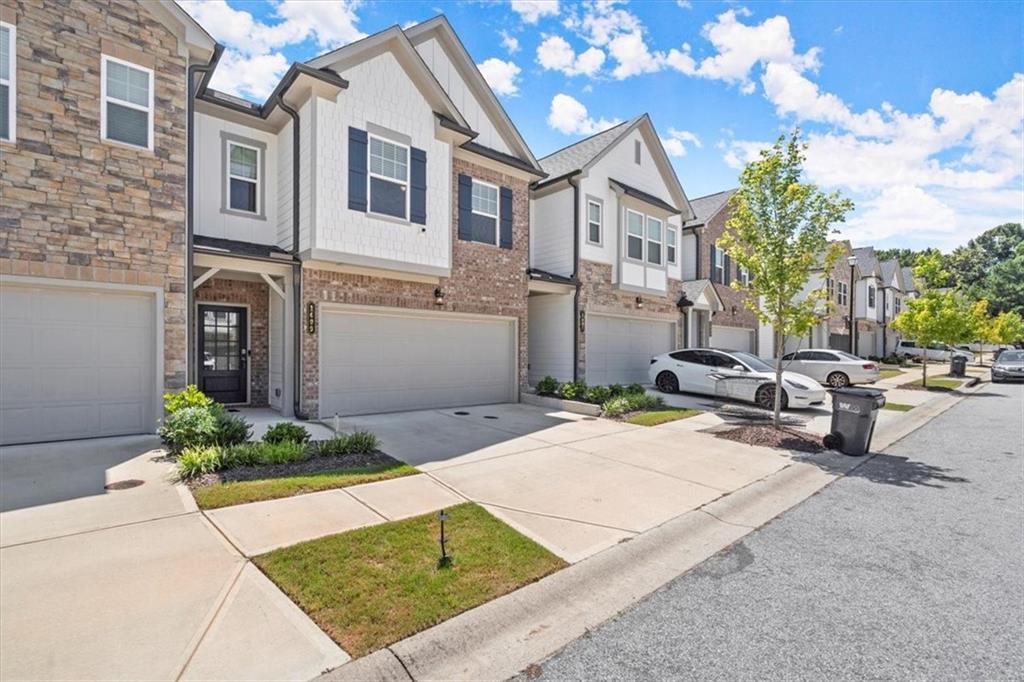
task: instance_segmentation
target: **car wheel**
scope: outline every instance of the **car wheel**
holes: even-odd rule
[[[763,409],[771,411],[774,410],[775,390],[775,385],[766,385],[759,388],[755,396],[755,403]],[[788,408],[788,396],[783,389],[780,404],[781,409],[784,410]]]
[[[832,372],[826,379],[827,383],[833,388],[842,388],[850,385],[849,377],[844,372]]]
[[[676,375],[670,371],[662,371],[656,378],[656,386],[658,390],[664,393],[677,393],[679,390],[679,384]]]

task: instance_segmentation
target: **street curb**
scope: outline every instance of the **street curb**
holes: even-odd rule
[[[547,577],[466,612],[361,659],[356,659],[316,679],[320,680],[504,680],[515,676],[532,664],[545,661],[567,645],[782,514],[871,459],[846,457],[837,453],[826,453],[812,460],[799,458],[775,473]],[[875,435],[874,452],[881,452],[977,390],[978,381],[972,387],[926,405],[904,425],[883,430]]]

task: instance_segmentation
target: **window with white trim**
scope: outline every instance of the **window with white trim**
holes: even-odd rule
[[[666,247],[667,263],[675,265],[677,262],[677,229],[669,227],[667,231],[666,236]]]
[[[737,275],[739,280],[743,286],[749,285],[750,279],[749,269],[743,266],[737,266]]]
[[[0,139],[14,142],[16,135],[16,27],[11,24],[0,22]]]
[[[259,177],[260,161],[260,149],[237,142],[227,141],[229,158],[227,172],[229,209],[233,210],[256,214],[260,213],[259,199],[260,195],[259,186],[263,179]]]
[[[827,294],[827,299],[832,300],[835,296],[835,280],[832,278],[827,278],[826,282]]]
[[[661,220],[647,216],[647,262],[651,264],[658,265],[662,265],[662,254],[663,238],[662,234],[663,224]]]
[[[894,311],[895,315],[900,315],[902,306],[902,301],[900,297],[894,295]]]
[[[603,220],[603,207],[601,203],[592,200],[588,200],[588,228],[587,241],[591,243],[600,245],[602,242]]]
[[[724,258],[725,254],[724,250],[714,245],[713,250],[712,275],[712,281],[719,283],[724,283],[725,271]]]
[[[634,260],[643,260],[644,250],[644,215],[626,208],[626,216],[627,230],[626,239],[627,257]]]
[[[153,71],[149,69],[103,54],[101,65],[101,139],[149,149],[153,149]]]
[[[369,171],[368,175],[369,189],[369,210],[374,213],[405,219],[408,219],[409,151],[408,146],[370,134],[369,139]]]
[[[499,208],[499,187],[473,178],[471,192],[471,205],[473,227],[472,232],[472,241],[498,245],[499,232],[498,228]]]
[[[847,305],[848,297],[848,283],[840,281],[836,283],[837,285],[837,292],[836,297],[838,305]]]

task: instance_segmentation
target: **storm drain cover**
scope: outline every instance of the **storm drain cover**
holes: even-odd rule
[[[470,414],[469,412],[463,411],[457,411],[453,413],[458,416],[466,416]]]
[[[107,490],[123,490],[137,487],[144,484],[144,480],[134,479],[127,479],[118,481],[112,482],[103,487]]]

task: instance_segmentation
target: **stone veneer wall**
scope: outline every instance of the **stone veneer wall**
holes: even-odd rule
[[[642,295],[643,309],[636,308],[636,299],[638,293],[618,290],[612,282],[612,265],[580,259],[578,278],[580,282],[579,299],[579,310],[589,313],[603,313],[633,316],[640,318],[657,319],[676,323],[675,347],[682,347],[684,320],[676,305],[680,295],[682,284],[678,280],[669,279],[668,293],[665,297]],[[579,377],[582,381],[586,375],[586,328],[578,336],[579,347],[577,368]]]
[[[847,303],[842,305],[838,303],[834,295],[832,299],[832,311],[828,320],[829,333],[844,334],[849,334],[849,317],[850,313],[849,300],[849,295],[852,289],[850,268],[848,264],[847,259],[851,252],[845,244],[843,251],[832,268],[831,278],[838,282],[846,282],[848,289]]]
[[[505,316],[518,318],[519,387],[527,387],[527,308],[528,286],[526,275],[529,252],[529,214],[527,181],[458,159],[453,159],[452,178],[453,222],[451,226],[453,247],[451,276],[441,278],[438,284],[407,281],[374,276],[357,275],[304,267],[302,278],[303,316],[308,302],[319,304],[324,302]],[[513,249],[502,249],[496,246],[459,240],[457,232],[458,208],[458,176],[460,172],[513,190]],[[319,338],[302,330],[302,409],[312,418],[318,414],[319,382]],[[439,306],[434,303],[434,287],[440,287],[444,293],[444,304]]]
[[[263,282],[254,282],[214,277],[203,283],[195,292],[196,303],[248,305],[249,329],[249,346],[251,353],[249,360],[249,405],[253,407],[263,407],[268,406],[269,376],[269,287]],[[198,353],[199,344],[193,327],[193,338],[197,340],[195,347]],[[197,314],[196,319],[198,325],[200,319]]]
[[[0,14],[17,25],[17,140],[13,143],[0,143],[0,274],[162,287],[164,291],[164,387],[168,389],[183,387],[186,374],[185,293],[186,65],[177,48],[177,39],[145,9],[145,3],[123,0],[59,2],[55,0],[5,0]],[[154,151],[100,141],[101,55],[105,53],[154,69]]]
[[[711,282],[723,304],[723,310],[714,315],[713,324],[723,326],[744,328],[757,330],[759,326],[756,315],[746,305],[747,296],[743,292],[733,289],[730,285]],[[726,222],[732,213],[726,206],[708,222],[700,239],[700,248],[698,253],[700,278],[711,280],[711,259],[710,252],[711,246],[724,234]],[[731,261],[731,282],[738,278],[737,265]],[[737,313],[731,313],[734,305]]]

